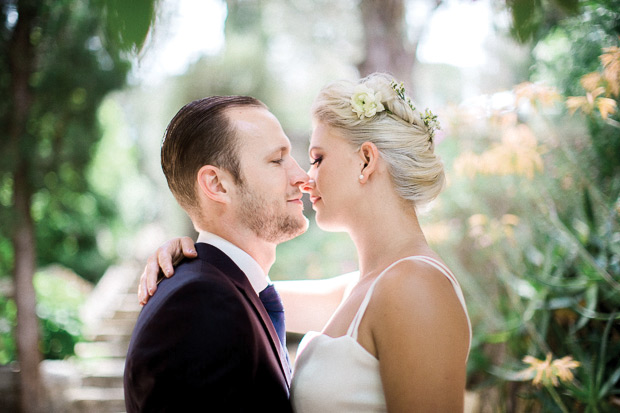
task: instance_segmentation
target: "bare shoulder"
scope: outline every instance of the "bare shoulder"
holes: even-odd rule
[[[407,259],[398,263],[388,270],[377,283],[368,309],[371,317],[377,321],[378,329],[384,331],[390,328],[397,329],[401,333],[403,329],[410,328],[424,335],[438,333],[438,326],[444,331],[459,332],[459,336],[468,342],[469,336],[469,327],[466,313],[453,285],[447,276],[434,266],[424,261]]]
[[[419,260],[407,259],[397,263],[383,274],[381,278],[377,283],[376,289],[372,297],[378,300],[382,300],[416,304],[429,300],[435,303],[440,299],[449,299],[453,298],[458,300],[454,287],[447,276],[434,266],[426,262]]]
[[[378,281],[366,312],[368,319],[367,330],[372,338],[372,348],[379,361],[381,378],[388,406],[392,409],[400,411],[463,411],[463,397],[466,378],[466,365],[469,348],[469,328],[466,313],[450,280],[436,267],[424,261],[407,259],[398,263],[385,272]]]

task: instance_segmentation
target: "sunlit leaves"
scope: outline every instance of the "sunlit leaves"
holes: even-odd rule
[[[585,75],[580,79],[580,83],[586,91],[586,96],[572,96],[567,98],[566,105],[570,113],[572,114],[579,110],[588,115],[592,115],[596,109],[603,120],[607,120],[610,115],[616,113],[617,109],[617,102],[609,96],[618,98],[620,93],[620,48],[614,47],[603,48],[603,54],[599,57],[603,67],[602,73],[596,72],[592,72]]]
[[[531,380],[536,387],[541,385],[558,387],[561,382],[571,382],[575,379],[572,371],[582,364],[574,359],[570,356],[566,356],[559,359],[553,359],[551,353],[548,353],[545,360],[540,360],[530,355],[524,357],[523,362],[531,366],[520,372],[523,378]]]
[[[616,109],[616,101],[612,99],[601,96],[605,91],[601,86],[591,91],[586,92],[586,96],[574,97],[568,97],[566,101],[566,105],[572,115],[575,111],[580,110],[589,116],[593,113],[595,109],[598,109],[602,118],[606,120],[610,113],[615,113]]]
[[[519,175],[532,179],[536,173],[543,171],[543,164],[541,154],[542,150],[528,125],[524,124],[517,124],[515,120],[502,128],[501,141],[479,154],[470,151],[464,152],[456,159],[454,166],[456,172],[471,177],[477,174],[506,176],[507,175]]]
[[[607,119],[609,115],[615,113],[617,108],[617,103],[615,100],[608,98],[599,98],[596,105],[603,119]]]
[[[151,26],[155,20],[158,0],[98,0],[97,2],[105,19],[106,27],[106,37],[108,41],[121,50],[137,53],[143,48]]]
[[[552,1],[544,0],[508,0],[507,5],[512,17],[512,33],[517,40],[524,43],[533,40],[539,36],[539,32],[543,26],[548,25],[558,20],[560,16],[573,15],[579,11],[579,0],[556,0]]]
[[[592,72],[590,73],[585,75],[580,79],[580,83],[585,90],[592,91],[596,89],[598,87],[602,80],[600,73],[596,72]]]
[[[515,101],[527,100],[531,106],[535,108],[539,105],[545,108],[551,107],[561,100],[562,96],[558,93],[557,89],[547,85],[539,83],[523,82],[514,87],[514,92],[516,97]]]
[[[603,66],[603,77],[607,85],[607,88],[610,94],[617,98],[619,97],[620,93],[620,48],[615,46],[602,49],[605,52],[599,57]]]

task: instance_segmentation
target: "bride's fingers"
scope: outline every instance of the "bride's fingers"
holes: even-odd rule
[[[149,294],[147,293],[146,278],[146,274],[147,273],[143,272],[140,278],[138,286],[138,296],[139,304],[141,305],[145,305],[149,298]]]
[[[140,279],[138,297],[141,304],[145,304],[148,300],[156,291],[160,270],[169,278],[174,274],[174,265],[181,261],[184,257],[193,258],[197,256],[192,238],[187,237],[176,238],[165,243],[158,248],[154,254],[149,257],[143,273]]]
[[[144,281],[145,289],[145,293],[147,296],[152,296],[157,289],[157,283],[160,270],[160,266],[158,262],[158,255],[151,255],[148,259],[145,268],[144,273],[145,283]],[[146,298],[148,301],[148,297]]]
[[[183,257],[192,258],[196,258],[197,254],[195,250],[194,241],[192,238],[186,236],[178,239],[179,240],[182,253],[182,255],[175,257],[174,262],[175,266]]]
[[[174,273],[174,266],[186,257],[189,258],[195,258],[197,255],[194,245],[194,241],[189,237],[182,237],[173,239],[163,244],[157,251],[157,257],[160,267],[167,278],[171,277]]]
[[[174,269],[173,264],[181,260],[183,256],[181,249],[181,244],[178,238],[165,243],[157,249],[155,257],[158,266],[157,270],[161,269],[161,270],[167,278],[171,277],[174,273]]]

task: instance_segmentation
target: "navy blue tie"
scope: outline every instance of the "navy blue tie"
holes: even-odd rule
[[[289,369],[290,371],[290,362],[286,345],[286,334],[284,308],[280,296],[272,283],[269,286],[259,293],[259,297],[268,313],[278,335]]]

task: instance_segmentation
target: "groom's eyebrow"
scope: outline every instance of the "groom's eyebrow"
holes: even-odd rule
[[[290,148],[286,146],[282,146],[269,152],[266,158],[269,158],[277,154],[282,153],[282,154],[290,152]]]

